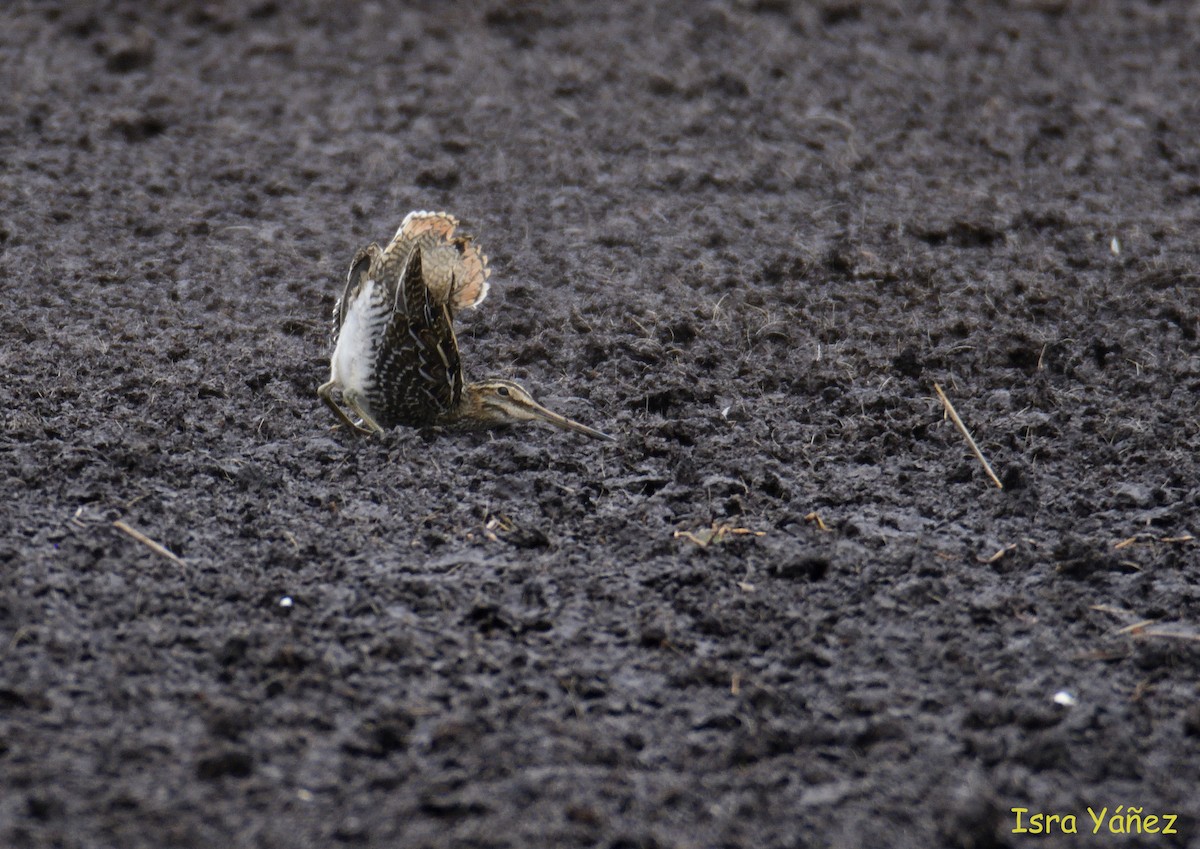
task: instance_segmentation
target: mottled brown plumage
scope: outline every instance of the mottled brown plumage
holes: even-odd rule
[[[320,397],[346,425],[360,432],[382,431],[398,425],[421,426],[436,424],[487,427],[536,420],[610,441],[609,436],[547,410],[518,385],[508,380],[491,379],[465,385],[452,321],[457,310],[478,305],[487,295],[487,258],[468,236],[454,236],[457,220],[444,213],[410,212],[386,250],[373,243],[359,251],[352,261],[343,293],[335,308],[330,380],[317,390]],[[333,390],[340,390],[343,400],[363,421],[355,423],[333,399]]]

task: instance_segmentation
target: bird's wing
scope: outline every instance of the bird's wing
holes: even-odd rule
[[[424,279],[422,249],[416,248],[409,255],[397,287],[395,306],[385,331],[378,362],[381,382],[387,387],[388,403],[395,411],[395,420],[413,424],[432,422],[454,409],[461,399],[463,382],[460,359],[449,311],[445,305],[433,302]]]
[[[332,341],[335,348],[350,300],[369,271],[374,260],[380,256],[381,251],[377,243],[372,243],[357,251],[349,267],[346,283],[341,296],[335,304],[333,312],[333,322]]]
[[[447,305],[452,315],[463,308],[476,307],[488,294],[490,270],[487,257],[469,235],[454,236],[458,220],[445,212],[409,212],[386,250],[389,255],[406,256],[409,251],[419,248],[423,250],[423,273],[426,286],[434,303]]]
[[[488,258],[470,237],[464,236],[454,239],[451,243],[440,248],[450,260],[449,264],[452,269],[446,302],[454,313],[464,308],[478,306],[487,296],[489,288],[488,280],[491,271],[488,265]]]
[[[393,241],[402,240],[415,240],[427,234],[440,241],[449,241],[459,222],[453,215],[443,212],[414,211],[407,214],[396,234]]]

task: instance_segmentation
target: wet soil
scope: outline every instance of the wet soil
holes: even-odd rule
[[[1200,815],[1200,422],[1200,141],[1200,13],[1192,3],[1029,0],[990,3],[746,0],[638,3],[16,3],[0,10],[0,277],[3,281],[0,465],[0,845],[15,847],[530,847],[1076,846],[1093,838],[1087,807],[1177,816],[1176,835],[1143,834],[1136,845],[1197,846]],[[612,446],[548,429],[471,433],[403,430],[365,440],[339,430],[314,393],[328,372],[327,318],[354,250],[390,235],[409,209],[449,209],[485,245],[495,270],[491,298],[459,323],[467,375],[516,377],[547,405],[620,437]],[[1012,807],[1076,817],[1080,837],[1015,835]],[[994,486],[944,413],[933,386],[943,386],[1005,486]]]

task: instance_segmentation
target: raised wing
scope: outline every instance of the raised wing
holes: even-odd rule
[[[470,238],[463,236],[454,239],[448,243],[437,244],[425,250],[426,277],[433,292],[455,312],[462,309],[476,306],[486,298],[489,289],[488,278],[490,274],[486,256]]]
[[[405,258],[410,251],[420,248],[423,252],[423,273],[426,286],[434,303],[447,305],[452,314],[466,307],[474,307],[483,301],[488,292],[490,271],[487,257],[469,235],[454,236],[458,223],[457,219],[447,213],[421,211],[408,213],[386,251],[387,255]]]
[[[401,239],[414,240],[429,233],[435,239],[443,241],[450,241],[459,222],[454,216],[444,212],[412,211],[406,215],[395,236],[393,241]]]
[[[357,295],[362,282],[370,272],[372,266],[383,253],[377,243],[372,243],[357,251],[350,265],[347,276],[347,280],[341,296],[335,304],[333,314],[332,344],[336,348],[337,341],[350,301]]]
[[[399,277],[392,316],[385,330],[378,361],[379,384],[383,390],[386,418],[397,423],[412,425],[430,424],[454,409],[461,399],[463,382],[460,358],[448,308],[433,300],[423,272],[423,251],[418,248],[411,251]]]

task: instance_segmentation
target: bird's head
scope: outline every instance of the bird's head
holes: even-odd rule
[[[600,440],[615,441],[614,437],[548,410],[533,399],[529,392],[515,382],[502,379],[487,379],[467,386],[464,390],[465,417],[485,426],[500,426],[532,421],[544,422],[566,430],[574,431]]]

